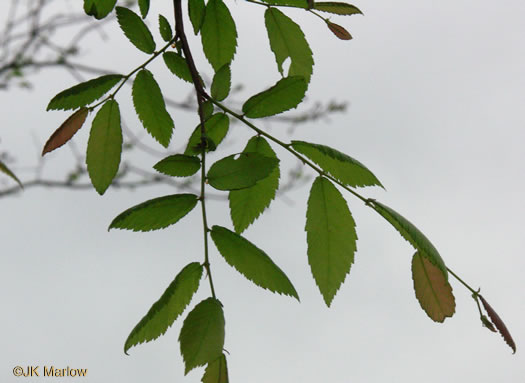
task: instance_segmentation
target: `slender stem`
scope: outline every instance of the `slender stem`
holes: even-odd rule
[[[216,295],[211,272],[209,257],[208,234],[209,230],[207,222],[206,206],[205,202],[206,168],[206,154],[207,144],[204,113],[203,106],[204,100],[207,96],[202,85],[198,70],[195,65],[187,39],[184,30],[181,0],[173,0],[175,23],[175,34],[182,44],[182,50],[190,71],[196,94],[198,106],[198,112],[200,121],[201,141],[201,194],[199,199],[201,203],[202,212],[204,243],[204,266],[208,276],[212,297],[216,299]]]
[[[446,267],[447,271],[462,284],[475,295],[477,296],[478,292],[471,287],[465,282],[456,274],[450,269],[451,268]]]

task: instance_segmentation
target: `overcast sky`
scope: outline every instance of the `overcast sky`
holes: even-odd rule
[[[359,238],[355,264],[329,310],[324,304],[311,276],[306,257],[305,210],[309,184],[277,199],[264,216],[245,232],[245,236],[267,252],[288,275],[301,296],[301,302],[257,288],[227,265],[212,247],[211,262],[218,297],[224,305],[230,382],[372,382],[524,382],[525,362],[522,351],[525,340],[524,258],[525,124],[525,3],[521,1],[381,1],[356,3],[366,16],[335,17],[331,20],[348,28],[355,39],[346,43],[335,38],[318,18],[296,10],[284,10],[302,26],[314,53],[315,64],[308,101],[348,100],[348,112],[297,128],[290,138],[285,125],[270,126],[271,133],[283,140],[297,139],[328,144],[368,165],[388,190],[362,189],[363,194],[388,204],[418,226],[434,244],[449,267],[482,292],[506,323],[519,349],[514,356],[501,337],[480,326],[478,310],[468,291],[451,278],[457,304],[456,314],[442,324],[433,323],[421,309],[414,295],[409,264],[414,250],[380,217],[348,193],[344,193],[356,221]],[[133,348],[127,357],[123,352],[124,339],[185,264],[202,259],[202,226],[197,209],[168,230],[141,234],[106,230],[114,216],[133,205],[175,191],[165,186],[141,189],[135,192],[110,190],[102,198],[95,192],[29,189],[19,196],[1,199],[2,256],[0,260],[1,317],[0,381],[17,382],[11,371],[17,365],[88,368],[87,382],[199,382],[204,369],[194,370],[185,377],[178,341],[180,318],[159,340]],[[34,140],[42,144],[68,115],[60,112],[44,112],[50,98],[76,81],[60,71],[48,71],[32,78],[34,89],[0,92],[2,126],[0,150],[13,150],[19,160],[13,167],[22,178],[31,176],[22,168],[35,164],[38,153]],[[279,76],[267,41],[263,20],[264,8],[241,1],[227,1],[236,21],[240,39],[233,67],[233,82],[245,84],[245,92],[236,97],[240,101],[276,82]],[[114,27],[107,27],[110,39],[98,47],[97,34],[83,48],[82,61],[126,73],[145,59]],[[165,94],[182,101],[190,88],[157,63],[152,66]],[[183,146],[196,123],[196,116],[173,110],[176,129],[171,150]],[[46,175],[57,178],[72,160],[68,148],[48,156]],[[230,146],[214,158],[240,151],[250,133],[238,124],[229,139]],[[127,88],[118,99],[129,127],[140,132]],[[231,227],[227,210],[222,202],[210,203],[209,222]],[[150,19],[155,27],[159,10],[171,17],[170,2],[153,2]],[[88,129],[75,136],[75,145],[84,152]],[[192,305],[210,295],[204,279]],[[282,150],[274,148],[287,168],[297,165]],[[211,66],[197,53],[199,68],[210,75]],[[139,157],[145,169],[157,162],[152,157]],[[5,14],[6,3],[0,3],[0,14]],[[143,136],[148,144],[155,145],[150,136]],[[48,381],[38,377],[24,381]]]

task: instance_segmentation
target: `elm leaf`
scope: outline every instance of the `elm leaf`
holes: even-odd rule
[[[125,35],[134,46],[140,50],[148,54],[154,53],[156,46],[152,35],[149,29],[140,17],[136,13],[129,9],[124,7],[116,7],[117,20],[121,28]]]
[[[331,32],[337,37],[342,40],[351,40],[352,38],[351,34],[343,27],[340,25],[327,21],[326,23]]]
[[[44,146],[42,153],[42,156],[49,152],[54,150],[68,142],[74,135],[83,125],[90,110],[84,107],[78,110],[72,114],[69,118],[64,121],[61,125],[50,137]]]
[[[111,184],[118,171],[121,158],[122,146],[123,139],[122,135],[119,105],[115,100],[108,100],[102,107],[96,115],[93,121],[88,142],[86,160],[87,168],[89,176],[93,185],[99,194],[103,194]]]
[[[201,29],[204,18],[206,7],[204,0],[188,0],[188,13],[195,35],[197,35]]]
[[[363,14],[356,6],[350,4],[339,2],[314,2],[314,9],[324,12],[340,15],[346,15]]]
[[[197,203],[198,197],[192,194],[175,194],[161,197],[146,201],[140,204],[130,208],[118,215],[111,223],[108,230],[113,228],[137,231],[148,231],[162,229],[176,223],[193,209]]]
[[[281,6],[294,7],[308,9],[308,1],[306,0],[261,0],[268,4],[272,5]]]
[[[154,169],[162,173],[170,176],[181,177],[186,177],[190,176],[194,174],[199,170],[201,166],[201,162],[199,158],[195,156],[191,156],[180,154],[176,154],[167,157],[163,159],[154,165]]]
[[[169,42],[173,37],[173,32],[171,26],[169,22],[163,15],[159,15],[159,31],[161,36],[164,41]]]
[[[298,294],[290,281],[286,275],[271,259],[266,253],[238,234],[220,226],[213,226],[210,234],[217,248],[228,264],[258,286],[276,293],[282,294],[294,297],[299,300]]]
[[[150,0],[138,0],[139,9],[141,14],[142,18],[145,19],[148,13],[150,6]]]
[[[496,312],[489,304],[484,298],[484,297],[478,294],[478,295],[482,302],[483,306],[490,318],[492,322],[497,329],[500,333],[505,341],[513,351],[514,354],[516,351],[516,345],[509,331],[503,321]]]
[[[206,120],[205,123],[206,136],[213,143],[213,147],[208,147],[206,151],[214,151],[218,145],[222,142],[229,130],[229,117],[224,113],[216,113]],[[194,130],[191,135],[185,150],[184,154],[191,155],[196,155],[201,154],[201,125],[199,124]]]
[[[19,186],[23,189],[23,186],[21,182],[18,178],[9,168],[4,162],[0,160],[0,172],[5,174],[15,181],[16,181]]]
[[[431,262],[428,258],[423,256],[418,250],[414,255],[412,261],[412,275],[416,296],[420,304],[423,309],[431,319],[437,322],[443,322],[447,317],[451,317],[455,311],[455,299],[452,293],[452,288],[441,270]]]
[[[212,362],[208,363],[206,368],[205,373],[201,381],[203,383],[229,383],[227,364],[226,357],[223,352],[222,355],[218,358]]]
[[[117,0],[84,0],[84,10],[87,15],[92,16],[99,20],[104,18],[111,13],[117,2]]]
[[[162,295],[151,307],[147,313],[132,330],[125,343],[124,348],[125,354],[132,347],[136,345],[154,340],[164,334],[173,323],[183,312],[196,292],[199,286],[203,271],[203,266],[197,262],[193,262],[184,267],[170,284]]]
[[[222,101],[227,97],[230,92],[231,86],[231,72],[230,67],[227,63],[217,71],[214,76],[211,87],[211,94],[212,98],[218,101]]]
[[[198,303],[185,319],[179,336],[180,348],[185,364],[185,375],[195,367],[202,366],[214,361],[222,355],[225,335],[225,320],[221,302],[214,298],[209,298]]]
[[[171,72],[181,79],[190,83],[194,82],[193,81],[189,67],[185,59],[179,54],[175,52],[165,52],[163,55],[163,59],[166,65]]]

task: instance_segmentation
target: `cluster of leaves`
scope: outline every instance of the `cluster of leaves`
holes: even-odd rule
[[[303,100],[313,72],[313,56],[301,27],[277,8],[282,5],[303,8],[324,20],[337,37],[348,40],[351,36],[344,28],[318,15],[315,10],[341,15],[358,14],[359,10],[350,4],[331,2],[316,3],[304,0],[266,0],[262,3],[251,1],[266,7],[264,18],[271,50],[282,78],[272,86],[248,98],[242,105],[242,114],[235,112],[222,103],[229,96],[231,85],[231,63],[236,53],[237,33],[234,20],[224,0],[189,0],[188,11],[194,33],[201,36],[204,53],[215,74],[208,94],[193,61],[182,23],[181,1],[175,0],[175,23],[174,30],[166,17],[159,15],[159,32],[166,45],[158,49],[152,33],[143,20],[148,15],[149,1],[140,0],[140,15],[125,7],[115,7],[117,19],[123,33],[135,47],[150,56],[142,65],[127,74],[110,74],[82,83],[57,94],[49,103],[48,110],[74,110],[73,114],[53,133],[44,147],[43,154],[62,146],[83,126],[89,114],[98,109],[92,121],[86,156],[87,168],[94,187],[101,195],[107,190],[118,171],[122,148],[122,137],[119,105],[115,97],[125,82],[133,78],[132,97],[136,113],[146,131],[164,147],[168,147],[175,127],[154,74],[145,67],[161,55],[170,72],[193,85],[197,94],[199,123],[188,139],[184,152],[172,154],[153,166],[158,172],[174,177],[189,177],[201,171],[201,194],[178,194],[164,196],[143,202],[119,214],[108,227],[142,232],[163,229],[178,222],[200,203],[202,208],[205,247],[203,263],[193,262],[183,268],[159,299],[133,329],[125,343],[125,352],[135,345],[155,339],[164,333],[189,305],[205,272],[210,284],[211,296],[195,305],[183,321],[179,342],[187,373],[198,366],[207,366],[202,382],[227,382],[223,305],[215,295],[208,249],[208,234],[225,261],[250,281],[262,288],[298,299],[299,295],[288,277],[265,252],[241,234],[270,206],[279,188],[280,162],[271,144],[281,147],[319,174],[311,186],[306,211],[307,256],[313,277],[326,304],[330,306],[354,263],[357,238],[355,220],[340,189],[346,190],[374,210],[395,228],[416,250],[411,264],[416,297],[427,316],[440,323],[455,313],[455,301],[448,278],[448,269],[435,247],[412,223],[384,204],[364,197],[354,189],[362,187],[383,186],[377,177],[361,162],[331,147],[297,140],[285,143],[255,126],[250,120],[276,115],[297,107]],[[237,119],[256,133],[246,144],[242,152],[229,154],[206,168],[206,154],[218,148],[228,132],[231,118]],[[215,225],[208,228],[205,204],[206,186],[227,192],[233,229]],[[108,15],[114,8],[116,0],[84,0],[86,13],[100,19]],[[290,58],[290,65],[286,73],[282,63]],[[495,324],[499,323],[489,309],[485,306]]]

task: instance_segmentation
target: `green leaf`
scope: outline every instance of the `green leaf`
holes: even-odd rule
[[[212,362],[208,363],[206,368],[205,373],[201,381],[203,383],[229,383],[227,364],[226,357],[223,352],[221,356]]]
[[[216,113],[205,121],[205,126],[207,138],[213,142],[213,147],[208,147],[206,151],[213,151],[222,141],[225,137],[229,129],[229,117],[223,113]],[[193,131],[185,150],[184,154],[195,155],[201,154],[201,134],[200,123]]]
[[[88,142],[86,159],[87,169],[92,183],[97,192],[102,195],[111,184],[118,171],[121,158],[122,146],[122,136],[119,105],[115,100],[108,100],[102,107],[96,115],[93,121]]]
[[[190,176],[194,174],[199,170],[201,166],[201,162],[199,158],[194,156],[190,156],[181,154],[177,154],[166,157],[153,166],[157,171],[170,176],[181,177],[185,177]]]
[[[161,36],[164,41],[169,42],[173,37],[173,32],[171,26],[169,22],[163,15],[159,15],[159,31]]]
[[[345,3],[339,2],[314,2],[314,9],[321,11],[339,15],[346,15],[363,14],[358,8],[353,5]]]
[[[131,43],[140,50],[148,54],[154,53],[156,46],[152,35],[149,29],[138,15],[130,9],[122,7],[116,7],[117,20],[122,30]]]
[[[143,19],[145,19],[148,13],[150,6],[150,0],[138,0],[138,3],[141,15]]]
[[[203,266],[197,262],[193,262],[184,267],[170,284],[162,295],[151,307],[147,313],[134,328],[129,335],[125,343],[124,348],[125,354],[132,347],[142,343],[148,342],[157,338],[164,334],[173,323],[183,312],[193,297],[199,286],[203,271]]]
[[[272,171],[269,176],[257,182],[254,186],[239,190],[232,190],[229,194],[229,202],[232,221],[236,232],[241,233],[260,216],[260,215],[270,204],[275,197],[279,184],[279,179],[280,175],[279,166],[276,166]],[[248,143],[242,152],[254,152],[270,158],[277,158],[275,153],[265,139],[260,136],[253,136]]]
[[[170,141],[174,127],[173,121],[166,109],[165,102],[160,89],[151,72],[147,70],[143,69],[137,75],[133,84],[132,94],[134,106],[139,118],[146,129],[162,146],[167,147]]]
[[[87,15],[92,16],[99,20],[105,18],[112,11],[116,4],[117,0],[84,0],[84,10]]]
[[[304,78],[299,76],[294,76],[281,79],[272,87],[260,93],[253,96],[245,102],[242,108],[244,114],[250,118],[258,118],[272,116],[297,107],[302,101],[305,95],[307,88],[307,84]]]
[[[188,0],[188,12],[190,20],[192,24],[195,35],[198,34],[202,26],[204,19],[206,6],[204,0]]]
[[[306,0],[261,0],[268,4],[279,6],[285,6],[301,8],[306,9],[308,8],[308,1]]]
[[[272,158],[256,153],[240,153],[242,154],[228,156],[214,163],[210,168],[207,175],[208,183],[213,187],[219,190],[233,190],[246,188],[254,185],[259,181],[269,176],[280,161],[276,158]],[[234,158],[238,156],[238,160]]]
[[[233,267],[249,280],[261,287],[277,293],[294,297],[299,300],[298,294],[290,281],[286,275],[271,259],[266,253],[241,236],[221,226],[213,226],[210,234],[217,248],[228,264]]]
[[[355,187],[370,186],[383,186],[373,173],[361,163],[355,159],[330,147],[323,145],[310,143],[302,141],[292,141],[291,144],[294,150],[304,155],[322,168],[326,172],[344,184]]]
[[[224,100],[228,95],[230,91],[231,87],[231,71],[229,65],[224,65],[215,73],[211,87],[211,95],[215,100],[220,101]]]
[[[412,261],[412,275],[416,296],[420,304],[423,309],[431,319],[437,322],[443,322],[447,317],[451,317],[455,311],[455,299],[452,293],[452,288],[441,270],[433,264],[427,257],[423,256],[418,250],[414,255]]]
[[[209,298],[198,303],[184,321],[179,338],[181,353],[185,363],[185,374],[196,367],[204,365],[214,361],[222,355],[225,335],[225,324],[224,315],[221,302],[214,298]]]
[[[166,65],[171,72],[181,79],[190,83],[193,82],[190,70],[188,65],[186,61],[182,56],[175,52],[167,52],[163,54],[163,58]]]
[[[330,305],[339,288],[344,281],[354,261],[354,254],[356,250],[357,235],[355,229],[355,223],[345,200],[335,186],[326,178],[319,176],[314,182],[310,191],[306,216],[306,226],[308,250],[308,258],[313,276],[327,305]]]
[[[265,22],[271,49],[274,53],[279,72],[283,75],[283,63],[289,57],[291,61],[287,76],[303,76],[308,84],[312,74],[314,62],[312,52],[300,27],[292,20],[277,9],[269,7],[265,13]],[[306,4],[306,1],[300,3]]]
[[[444,275],[446,280],[448,280],[448,273],[444,262],[437,250],[433,245],[421,231],[405,218],[389,207],[377,201],[371,199],[366,203],[370,206],[388,221],[401,235],[404,238],[423,256],[427,258],[433,265],[438,267]]]
[[[89,109],[83,107],[75,112],[63,122],[59,128],[52,134],[44,146],[42,153],[42,156],[49,152],[54,150],[68,142],[74,135],[83,125],[89,112]]]
[[[212,100],[206,100],[202,105],[204,117],[205,121],[209,119],[212,115],[214,111],[214,106],[213,102],[210,101]]]
[[[127,210],[118,215],[111,223],[108,230],[113,228],[137,231],[148,231],[162,229],[176,223],[194,208],[198,200],[196,195],[190,194],[175,194],[161,197],[146,201]]]
[[[223,66],[230,63],[233,59],[236,50],[237,42],[237,35],[235,23],[227,7],[222,0],[209,0],[206,7],[204,18],[201,29],[202,44],[205,55],[215,71],[219,70]]]
[[[7,166],[4,162],[0,160],[0,172],[5,174],[11,178],[15,181],[16,181],[19,186],[23,189],[23,186],[21,182],[18,178]]]
[[[100,98],[116,85],[124,76],[117,74],[109,74],[78,84],[57,94],[49,103],[46,110],[70,110],[79,108],[87,105],[95,101]]]

